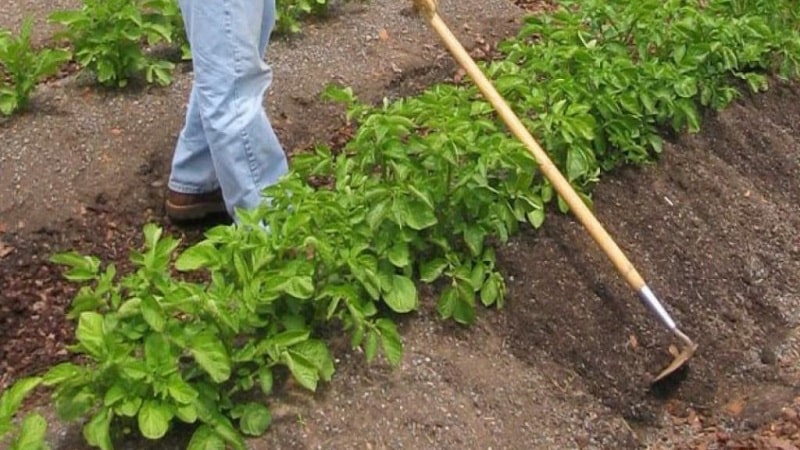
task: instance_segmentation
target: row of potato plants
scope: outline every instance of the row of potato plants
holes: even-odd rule
[[[35,48],[30,40],[35,23],[28,17],[16,34],[0,27],[0,114],[8,116],[26,107],[37,84],[54,75],[67,63],[74,60],[80,68],[92,74],[99,85],[110,87],[125,87],[132,79],[141,78],[148,83],[167,85],[171,82],[176,58],[170,55],[172,49],[179,49],[183,60],[191,57],[177,0],[83,0],[80,8],[56,11],[48,16],[48,21],[62,28],[52,38],[51,47]],[[300,31],[300,20],[306,16],[324,14],[329,6],[329,0],[277,0],[276,34],[296,33]]]
[[[349,88],[330,88],[325,97],[346,104],[348,119],[358,125],[353,139],[338,153],[323,145],[294,157],[291,173],[264,193],[271,200],[258,210],[240,212],[240,224],[212,227],[201,241],[181,251],[180,242],[152,224],[144,228],[144,245],[130,255],[136,269],[124,274],[94,257],[73,252],[58,254],[52,260],[67,267],[65,276],[81,285],[69,314],[77,322],[75,342],[69,349],[79,358],[18,382],[0,397],[0,435],[12,431],[11,448],[42,449],[46,423],[37,413],[30,413],[18,424],[13,420],[26,395],[41,385],[51,393],[57,413],[64,421],[84,420],[83,432],[88,444],[108,450],[124,430],[136,430],[148,439],[160,439],[178,422],[194,425],[188,448],[246,448],[246,437],[265,433],[271,422],[269,396],[275,384],[290,377],[310,392],[331,379],[336,369],[325,333],[347,333],[369,362],[380,356],[393,365],[401,363],[404,346],[395,320],[419,310],[419,283],[433,284],[438,315],[464,325],[474,323],[479,305],[502,308],[507,290],[494,251],[523,227],[542,227],[548,203],[567,209],[518,142],[509,135],[474,87],[438,84],[418,96],[371,106],[360,103]],[[800,21],[794,0],[689,0],[590,0],[565,3],[555,12],[528,18],[517,36],[501,45],[502,59],[481,64],[578,190],[588,193],[603,172],[620,165],[650,162],[663,148],[659,132],[668,126],[679,132],[699,130],[702,108],[723,109],[746,87],[754,91],[768,88],[767,73],[787,79],[800,75]]]

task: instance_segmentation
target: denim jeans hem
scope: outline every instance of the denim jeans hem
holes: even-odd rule
[[[168,181],[168,188],[173,191],[184,194],[197,195],[210,193],[216,191],[220,186],[208,186],[200,187],[194,186],[187,184],[174,181]]]

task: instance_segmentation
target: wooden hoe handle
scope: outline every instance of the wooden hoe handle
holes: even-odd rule
[[[542,172],[569,206],[571,210],[607,255],[632,288],[638,291],[645,287],[645,282],[632,264],[566,179],[557,168],[547,154],[529,132],[501,95],[497,91],[440,17],[436,11],[436,2],[432,0],[414,0],[415,7],[423,13],[458,62],[462,66],[516,137],[524,144],[536,160]]]

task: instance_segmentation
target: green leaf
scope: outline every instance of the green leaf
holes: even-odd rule
[[[110,425],[113,418],[113,412],[106,407],[100,409],[83,428],[83,435],[89,445],[94,447],[98,447],[102,450],[112,450],[113,448],[110,433]]]
[[[80,255],[77,252],[71,251],[54,255],[49,259],[53,263],[63,265],[70,267],[64,277],[71,281],[87,281],[95,279],[100,268],[100,264],[98,259],[94,257]]]
[[[388,256],[390,262],[394,265],[399,268],[404,268],[410,264],[410,256],[409,247],[407,243],[403,242],[398,242],[389,249]]]
[[[663,139],[656,134],[650,134],[647,138],[648,143],[649,143],[654,151],[659,154],[663,152]]]
[[[172,418],[172,413],[167,405],[157,400],[145,400],[140,409],[138,415],[138,423],[139,429],[143,436],[153,440],[162,438],[166,433],[169,427],[170,422]]]
[[[96,403],[96,399],[95,395],[87,385],[76,389],[71,389],[63,393],[56,397],[56,409],[59,416],[62,420],[67,421],[75,420],[87,414]]]
[[[164,334],[159,333],[155,333],[147,336],[145,340],[144,353],[146,366],[151,371],[163,375],[173,372],[176,368],[177,360],[173,355],[170,343]]]
[[[135,297],[124,301],[119,307],[117,311],[119,318],[128,318],[140,314],[141,310],[141,305],[142,299]]]
[[[542,201],[545,203],[549,203],[552,199],[554,195],[554,189],[552,185],[548,183],[544,183],[546,184],[541,188],[541,193]]]
[[[84,256],[74,251],[57,253],[50,258],[50,262],[57,264],[64,265],[73,268],[89,268],[93,267],[91,262],[92,258]]]
[[[242,415],[240,419],[240,428],[244,434],[252,436],[261,436],[268,428],[273,420],[269,409],[264,405],[257,403],[249,403],[244,406]]]
[[[169,394],[174,400],[180,404],[190,404],[198,397],[198,393],[190,384],[185,381],[179,373],[175,373],[170,376],[167,387]]]
[[[496,303],[501,296],[500,287],[496,278],[493,273],[486,281],[481,289],[480,294],[481,302],[487,307],[492,305]]]
[[[589,163],[584,152],[578,147],[572,146],[567,153],[567,174],[569,181],[574,181],[585,175],[589,172]]]
[[[212,379],[215,383],[222,383],[228,380],[231,374],[231,366],[230,359],[223,344],[215,335],[206,332],[198,335],[191,343],[189,349],[195,360],[198,364]]]
[[[455,310],[458,299],[458,291],[453,287],[451,286],[445,289],[437,303],[437,309],[442,319],[449,319]]]
[[[267,342],[268,345],[272,345],[283,348],[292,346],[308,340],[310,337],[310,331],[303,329],[298,329],[294,330],[288,330],[270,337]]]
[[[202,425],[196,429],[187,447],[187,450],[225,450],[226,446],[225,442],[212,428],[207,425]]]
[[[283,362],[287,365],[297,382],[302,386],[314,392],[321,377],[324,381],[329,381],[334,372],[333,361],[328,349],[324,342],[315,340],[309,340],[296,345],[286,351],[283,355]]]
[[[76,335],[79,342],[88,353],[101,361],[107,354],[107,350],[104,331],[104,320],[102,315],[94,312],[85,312],[80,315]]]
[[[155,249],[163,233],[163,229],[157,225],[153,223],[149,223],[144,226],[143,231],[145,238],[145,244],[147,249]]]
[[[479,225],[474,223],[468,225],[464,233],[464,239],[470,251],[473,256],[479,256],[483,251],[484,240],[487,232]]]
[[[678,108],[683,114],[689,130],[691,132],[695,132],[699,131],[700,127],[700,119],[699,114],[695,106],[691,102],[687,101],[682,101],[675,104],[679,107]]]
[[[745,73],[744,78],[747,82],[749,87],[752,92],[760,92],[768,90],[769,86],[769,82],[767,77],[764,74],[752,73]]]
[[[367,213],[367,222],[369,225],[371,230],[376,230],[387,216],[388,208],[390,201],[389,199],[384,199],[371,207]]]
[[[284,356],[284,361],[296,381],[302,386],[311,391],[316,391],[319,380],[319,376],[318,371],[314,365],[301,356],[288,352]]]
[[[234,450],[246,450],[247,447],[241,434],[237,432],[228,419],[224,416],[218,415],[214,425],[214,432],[230,444]]]
[[[13,114],[19,108],[19,104],[16,96],[13,91],[0,87],[0,113],[7,116]]]
[[[258,369],[257,376],[259,381],[259,385],[262,391],[266,395],[271,394],[273,387],[274,382],[273,377],[272,368],[268,366],[263,366]]]
[[[424,201],[416,200],[403,201],[399,202],[399,215],[403,223],[409,227],[416,230],[422,230],[435,225],[438,221],[433,211]]]
[[[373,331],[369,331],[366,335],[363,347],[365,355],[367,362],[372,362],[377,354],[378,346],[378,335]]]
[[[176,269],[182,271],[193,271],[198,269],[211,267],[217,264],[219,252],[211,241],[204,241],[185,250],[178,258],[175,263]]]
[[[42,382],[42,378],[38,377],[27,377],[16,381],[11,387],[4,391],[0,397],[0,421],[4,420],[10,420],[17,412],[24,399]]]
[[[384,301],[392,310],[398,313],[407,313],[415,310],[418,306],[418,295],[416,287],[411,279],[407,277],[399,275],[393,275],[391,279],[392,280],[391,289],[384,293]]]
[[[431,283],[438,279],[447,267],[448,265],[447,260],[440,258],[435,259],[423,262],[420,268],[420,280],[427,283]]]
[[[427,206],[427,208],[431,210],[435,210],[435,204],[431,199],[429,194],[421,191],[412,185],[408,185],[407,187],[412,194],[414,195]],[[409,123],[409,127],[413,127],[413,124]]]
[[[475,292],[479,291],[482,287],[484,285],[484,281],[486,277],[486,265],[481,262],[476,262],[473,266],[470,275],[469,280],[474,291]]]
[[[564,213],[565,215],[569,210],[570,208],[568,204],[564,198],[560,195],[558,195],[557,198],[557,204],[560,212]]]
[[[644,107],[646,113],[651,115],[656,113],[657,111],[654,100],[650,93],[646,91],[641,91],[643,92],[639,92],[639,99]]]
[[[140,409],[143,402],[142,398],[138,397],[134,397],[130,398],[127,398],[119,405],[114,409],[118,414],[127,417],[132,417],[136,416]]]
[[[197,409],[194,403],[190,404],[184,404],[176,406],[175,411],[175,415],[177,418],[185,423],[191,424],[196,422],[198,417]]]
[[[318,371],[323,380],[329,381],[334,373],[333,359],[327,346],[323,341],[317,340],[307,340],[291,347],[290,351],[296,355],[300,355],[313,364]]]
[[[695,96],[698,92],[698,82],[696,78],[692,77],[684,77],[678,81],[675,85],[675,92],[681,97],[686,98],[690,98]]]
[[[465,289],[459,289],[460,294],[455,304],[453,312],[453,317],[456,322],[465,325],[469,325],[475,322],[474,295]]]
[[[527,214],[527,218],[533,227],[537,229],[541,227],[545,219],[545,210],[537,208],[532,210]]]
[[[395,323],[388,319],[379,319],[376,324],[381,333],[381,341],[384,354],[391,365],[397,367],[401,362],[403,355],[403,344]]]
[[[47,425],[46,421],[40,414],[29,414],[23,419],[20,434],[11,445],[11,450],[42,450],[46,449],[45,440]]]
[[[114,383],[106,392],[104,396],[103,403],[104,406],[113,406],[124,399],[125,399],[128,393],[126,389],[123,385],[119,383]]]
[[[294,297],[300,299],[308,299],[312,297],[314,293],[314,286],[313,279],[309,276],[293,276],[280,286],[285,292]]]
[[[163,332],[166,322],[166,317],[163,309],[156,299],[148,295],[142,298],[140,304],[142,315],[145,320],[150,327],[157,332]]]
[[[59,10],[52,13],[48,16],[48,21],[57,23],[62,25],[69,26],[73,25],[79,22],[87,21],[88,17],[86,13],[82,10]]]
[[[131,359],[120,365],[120,370],[122,375],[126,378],[131,381],[136,381],[140,380],[144,378],[148,375],[147,367],[145,365],[144,361],[135,359]]]

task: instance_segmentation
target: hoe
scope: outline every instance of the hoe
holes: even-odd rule
[[[524,144],[536,160],[540,169],[598,245],[599,245],[627,282],[638,294],[643,303],[682,344],[682,350],[670,352],[675,359],[653,379],[653,383],[661,380],[678,370],[690,359],[697,349],[697,344],[679,329],[676,323],[623,252],[615,242],[550,159],[546,153],[528,131],[506,102],[483,73],[438,14],[436,0],[414,0],[415,8],[423,14],[451,53],[484,95],[515,136]]]

